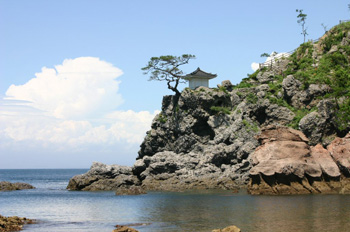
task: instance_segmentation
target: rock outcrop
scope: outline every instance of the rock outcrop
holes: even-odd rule
[[[249,171],[252,178],[249,192],[254,193],[257,186],[261,189],[264,183],[270,193],[347,192],[346,177],[350,175],[347,163],[348,148],[344,137],[350,130],[349,116],[350,112],[349,82],[343,81],[348,79],[350,54],[350,41],[349,23],[331,30],[316,43],[309,42],[303,44],[289,57],[275,60],[269,65],[244,78],[240,84],[234,86],[230,81],[225,81],[216,88],[200,87],[194,90],[187,88],[182,91],[180,96],[164,96],[161,111],[153,120],[151,127],[140,147],[137,159],[132,168],[113,165],[94,164],[89,172],[71,179],[67,189],[78,190],[116,190],[120,188],[123,193],[132,186],[137,186],[144,190],[171,190],[219,188],[234,189],[244,186],[249,182]],[[265,131],[258,137],[262,128],[269,126],[279,126]]]
[[[23,226],[26,224],[31,224],[35,223],[35,221],[31,219],[18,217],[17,216],[7,217],[0,215],[0,232],[17,231],[22,230]]]
[[[102,190],[105,191],[117,190],[119,188],[127,188],[131,186],[137,186],[141,184],[137,177],[133,175],[131,167],[116,165],[106,165],[98,162],[94,162],[90,169],[87,173],[75,176],[70,179],[67,189],[72,190],[98,191]]]
[[[263,129],[261,134],[257,137],[261,144],[251,156],[251,163],[254,165],[250,171],[251,179],[248,188],[248,192],[252,194],[299,194],[322,193],[350,193],[350,181],[349,177],[350,159],[350,134],[344,138],[337,138],[326,149],[320,144],[313,146],[308,145],[308,140],[304,134],[299,131],[289,128],[271,126]]]
[[[248,171],[251,167],[249,160],[249,155],[259,145],[254,137],[259,132],[259,128],[262,124],[279,123],[283,125],[293,120],[294,115],[288,108],[271,103],[263,97],[270,88],[266,85],[251,89],[239,90],[235,89],[230,92],[224,89],[210,89],[202,87],[196,90],[185,89],[182,93],[179,102],[177,111],[173,111],[171,96],[165,97],[163,101],[162,112],[154,119],[150,130],[141,146],[138,158],[133,168],[133,173],[137,175],[146,189],[159,190],[190,189],[220,188],[227,189],[233,189],[246,184],[248,180]],[[259,92],[261,97],[256,97]]]
[[[11,191],[18,190],[31,189],[35,189],[35,187],[31,185],[30,184],[17,182],[18,183],[13,183],[5,181],[1,181],[0,184],[0,191]]]

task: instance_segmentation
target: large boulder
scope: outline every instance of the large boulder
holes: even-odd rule
[[[339,167],[341,171],[346,177],[350,177],[350,133],[343,138],[336,138],[327,148],[331,155],[334,160]]]
[[[251,156],[251,162],[253,166],[250,170],[250,182],[248,186],[248,191],[252,194],[298,194],[321,193],[345,193],[349,192],[349,180],[343,176],[348,176],[350,155],[350,136],[342,139],[336,139],[328,146],[328,150],[319,144],[313,147],[308,145],[308,140],[302,132],[284,127],[279,127],[272,126],[264,128],[258,138],[260,145]]]
[[[322,142],[326,145],[331,142],[326,140],[325,138],[335,136],[336,132],[335,127],[336,129],[336,123],[334,118],[335,116],[335,111],[336,107],[334,101],[329,99],[325,99],[320,101],[317,105],[318,111],[311,112],[302,118],[299,123],[299,128],[310,140],[310,145],[315,145]]]

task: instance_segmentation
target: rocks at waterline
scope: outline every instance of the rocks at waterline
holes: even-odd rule
[[[137,177],[133,175],[131,167],[116,165],[106,165],[98,162],[94,162],[90,169],[87,173],[75,176],[70,179],[67,189],[72,190],[98,191],[107,191],[116,190],[122,187],[139,186],[140,182]]]
[[[22,229],[24,224],[32,224],[36,222],[34,220],[22,217],[13,216],[11,217],[7,217],[0,215],[0,232],[15,231],[23,230]]]
[[[138,230],[132,228],[127,226],[121,226],[117,225],[116,227],[118,227],[114,230],[112,231],[114,232],[138,232]]]
[[[131,227],[133,227],[146,226],[152,224],[150,223],[132,223],[130,224],[118,225],[114,226],[116,227],[116,229],[112,231],[115,232],[138,232],[138,230],[137,230]]]
[[[35,187],[27,183],[19,183],[21,182],[13,183],[5,181],[1,181],[0,184],[0,191],[9,191],[20,190],[31,189],[35,189]]]
[[[299,194],[322,193],[337,193],[350,194],[350,177],[349,173],[350,167],[350,134],[343,138],[337,138],[325,149],[322,145],[308,146],[308,140],[304,134],[299,131],[289,128],[271,126],[263,129],[258,139],[261,144],[251,156],[251,162],[253,166],[250,172],[251,179],[247,189],[250,194]]]
[[[211,231],[213,232],[241,232],[241,230],[237,227],[233,225],[231,226],[226,227],[223,229],[217,229]]]

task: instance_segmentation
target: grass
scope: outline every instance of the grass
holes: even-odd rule
[[[229,114],[231,113],[231,111],[229,107],[215,106],[213,106],[209,109],[211,110],[218,113]]]

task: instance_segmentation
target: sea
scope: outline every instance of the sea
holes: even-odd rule
[[[290,196],[251,196],[243,190],[237,193],[230,191],[212,191],[158,192],[150,192],[144,195],[130,196],[116,196],[113,191],[94,192],[74,191],[65,190],[69,179],[75,175],[85,173],[87,169],[14,169],[9,170],[0,170],[0,181],[25,182],[33,185],[37,189],[4,192],[0,192],[0,214],[6,216],[16,216],[25,217],[38,220],[36,224],[26,225],[23,231],[42,232],[112,232],[116,225],[129,225],[141,232],[176,232],[180,231],[209,232],[217,228],[223,228],[230,225],[235,225],[245,232],[297,232],[328,231],[346,232],[350,231],[350,195],[312,195]]]

